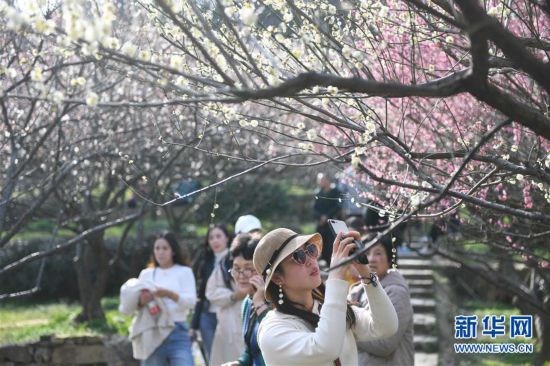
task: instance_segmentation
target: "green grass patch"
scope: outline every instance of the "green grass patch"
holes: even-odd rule
[[[78,303],[55,303],[33,304],[18,302],[9,302],[0,306],[0,345],[15,343],[23,343],[36,341],[43,335],[54,334],[58,337],[65,337],[110,334],[116,333],[124,335],[128,335],[131,319],[118,312],[118,297],[111,297],[101,300],[106,316],[106,321],[99,321],[76,324],[74,319],[81,309]]]

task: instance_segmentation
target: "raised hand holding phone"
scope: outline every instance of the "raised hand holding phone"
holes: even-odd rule
[[[344,233],[344,238],[350,231],[345,222],[340,220],[329,219],[328,222],[331,229],[335,237],[340,233]],[[356,239],[352,242],[354,242],[356,247],[350,251],[349,255],[353,255],[356,251],[364,248],[363,244],[360,239]],[[356,262],[365,265],[369,263],[366,253],[363,253],[356,258]]]

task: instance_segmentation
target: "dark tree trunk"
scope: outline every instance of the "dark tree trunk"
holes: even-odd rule
[[[104,240],[104,232],[99,232],[80,244],[75,257],[75,266],[79,288],[80,299],[82,306],[82,312],[74,319],[78,322],[84,322],[94,320],[105,320],[105,315],[101,305],[101,300],[105,292],[109,273],[109,259]]]
[[[544,328],[543,333],[539,336],[542,340],[542,346],[540,352],[537,357],[534,364],[535,366],[539,366],[548,365],[547,361],[550,361],[550,331],[547,330],[550,329],[550,322],[544,322]]]
[[[536,366],[540,366],[547,365],[550,360],[550,320],[546,317],[540,316],[538,320],[540,323],[536,330],[540,331],[538,336],[542,341],[540,352],[537,357],[534,364]],[[544,303],[545,309],[550,309],[550,295],[547,295]]]

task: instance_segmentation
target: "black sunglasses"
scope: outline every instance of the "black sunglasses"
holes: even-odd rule
[[[307,256],[311,256],[309,257],[316,259],[318,256],[318,250],[316,245],[311,243],[307,243],[304,249],[298,249],[292,253],[292,259],[297,263],[301,265],[305,264],[307,260]]]

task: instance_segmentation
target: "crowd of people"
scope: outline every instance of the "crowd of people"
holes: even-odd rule
[[[181,248],[173,234],[166,233],[157,237],[152,246],[151,260],[137,278],[129,280],[121,287],[120,311],[134,317],[130,331],[134,356],[143,366],[164,365],[194,365],[192,342],[200,342],[204,360],[212,366],[310,365],[412,365],[414,361],[412,309],[407,283],[396,269],[395,247],[390,238],[383,238],[367,250],[368,266],[355,262],[347,263],[325,273],[319,263],[321,259],[333,266],[341,264],[355,247],[355,240],[369,241],[372,236],[361,216],[351,216],[348,221],[349,232],[332,235],[325,228],[328,219],[339,215],[338,200],[326,176],[320,176],[314,211],[318,226],[316,233],[301,235],[287,228],[279,228],[264,234],[260,220],[252,215],[240,216],[236,222],[233,236],[226,226],[218,224],[210,226],[200,249],[192,262],[182,256]]]

